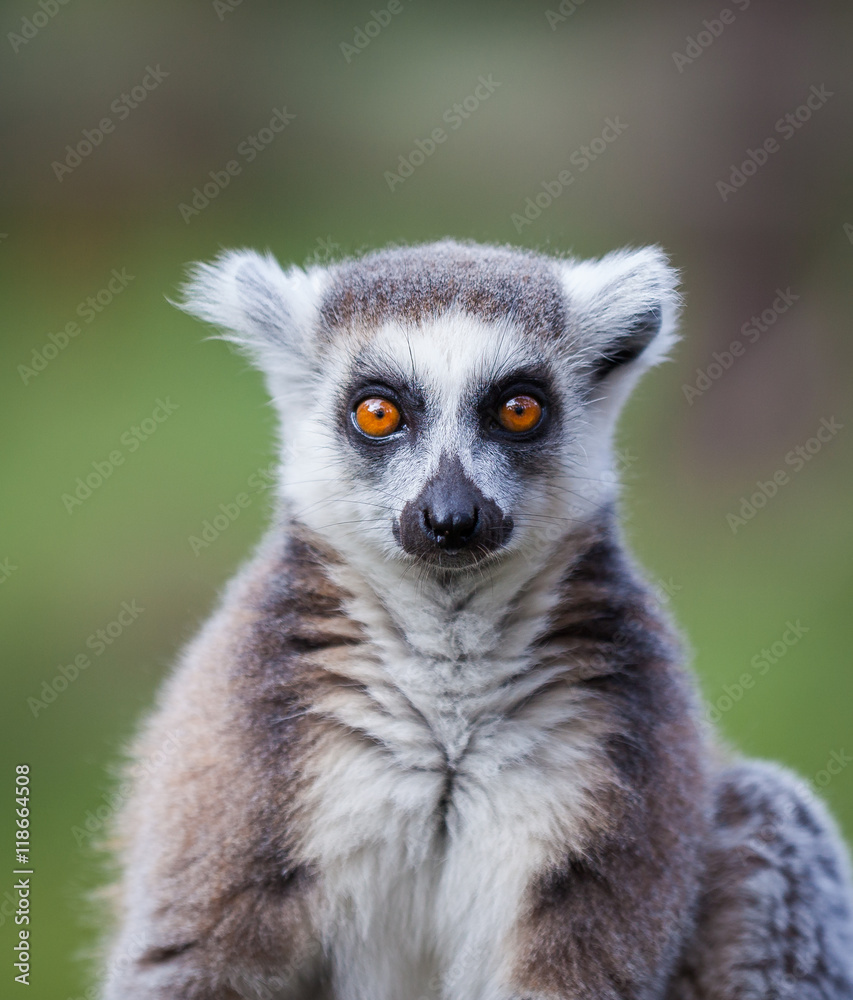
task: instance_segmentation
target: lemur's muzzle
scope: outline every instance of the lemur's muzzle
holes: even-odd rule
[[[395,532],[402,548],[412,555],[438,560],[440,556],[461,556],[466,563],[481,557],[505,544],[513,528],[512,519],[504,516],[497,504],[485,496],[467,476],[459,459],[443,457],[436,473],[416,498],[405,505]]]

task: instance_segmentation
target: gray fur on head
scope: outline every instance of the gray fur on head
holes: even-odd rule
[[[322,267],[282,269],[270,254],[261,255],[252,250],[226,251],[213,263],[195,265],[184,288],[184,309],[222,329],[225,337],[248,351],[266,371],[284,357],[322,359],[314,352],[338,330],[378,325],[390,319],[410,321],[457,310],[487,320],[510,319],[529,335],[567,341],[596,360],[607,360],[637,324],[644,322],[648,335],[645,345],[637,341],[637,354],[654,340],[657,348],[644,356],[647,364],[661,359],[674,342],[678,300],[676,273],[658,247],[610,252],[598,261],[550,258],[532,252],[445,240],[434,244],[377,251],[360,258]]]

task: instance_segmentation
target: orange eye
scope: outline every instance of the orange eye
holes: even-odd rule
[[[498,420],[504,429],[516,433],[521,433],[532,430],[538,425],[542,417],[542,406],[536,399],[528,395],[520,394],[507,399],[499,408],[497,415]]]
[[[371,437],[381,438],[390,435],[399,427],[401,420],[401,413],[395,404],[386,399],[378,397],[370,397],[360,402],[355,411],[355,417],[357,425],[362,432]]]

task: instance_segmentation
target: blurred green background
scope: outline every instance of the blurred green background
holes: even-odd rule
[[[231,245],[269,248],[284,262],[320,260],[393,241],[420,241],[449,235],[593,256],[625,244],[661,243],[684,273],[684,340],[674,361],[647,378],[622,421],[626,528],[640,557],[674,608],[724,737],[750,754],[782,760],[819,786],[850,838],[853,834],[853,767],[828,764],[853,754],[851,643],[851,422],[850,391],[853,206],[850,158],[852,9],[844,7],[734,2],[724,23],[718,3],[425,3],[271,4],[260,0],[138,4],[15,0],[2,6],[0,256],[2,290],[0,600],[5,650],[2,743],[6,798],[0,799],[2,895],[12,890],[13,764],[31,764],[34,867],[31,998],[90,997],[84,954],[95,938],[85,894],[102,878],[86,822],[109,811],[110,770],[174,658],[264,528],[269,496],[252,477],[271,462],[273,421],[258,374],[169,303],[187,264]],[[448,137],[393,190],[385,177],[439,126]],[[726,518],[781,469],[788,481],[734,532]],[[252,502],[204,549],[189,540],[245,490]],[[724,199],[718,184],[771,136],[778,147]],[[179,209],[233,159],[241,169],[196,215]],[[62,500],[115,450],[122,460],[83,503]],[[529,224],[513,222],[554,179],[565,168],[575,177]],[[813,438],[823,419],[841,426],[798,470],[788,454]],[[628,126],[593,159],[581,150],[601,135],[607,117]],[[11,920],[2,916],[3,992],[13,988]],[[735,341],[746,347],[731,364],[698,376]],[[62,691],[56,679],[81,653],[91,661]],[[277,108],[296,116],[279,134],[263,132]],[[495,84],[486,100],[465,102],[483,76]],[[111,631],[124,602],[144,610]],[[110,118],[97,144],[73,151]],[[173,410],[166,420],[151,419],[160,399]],[[768,309],[758,336],[743,329]],[[62,330],[76,320],[81,332],[63,342]],[[808,113],[795,110],[824,86]]]

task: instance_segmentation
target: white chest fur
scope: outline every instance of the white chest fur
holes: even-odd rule
[[[335,689],[315,705],[316,712],[336,720],[311,761],[305,803],[304,853],[323,874],[323,911],[320,918],[335,965],[336,995],[342,1000],[426,1000],[443,996],[457,1000],[498,1000],[506,995],[513,932],[531,875],[581,843],[594,806],[592,791],[611,779],[600,748],[606,727],[589,712],[581,690],[566,684],[537,695],[549,675],[537,670],[534,680],[518,659],[425,659],[397,649],[394,663],[354,658],[346,670],[359,687]]]

